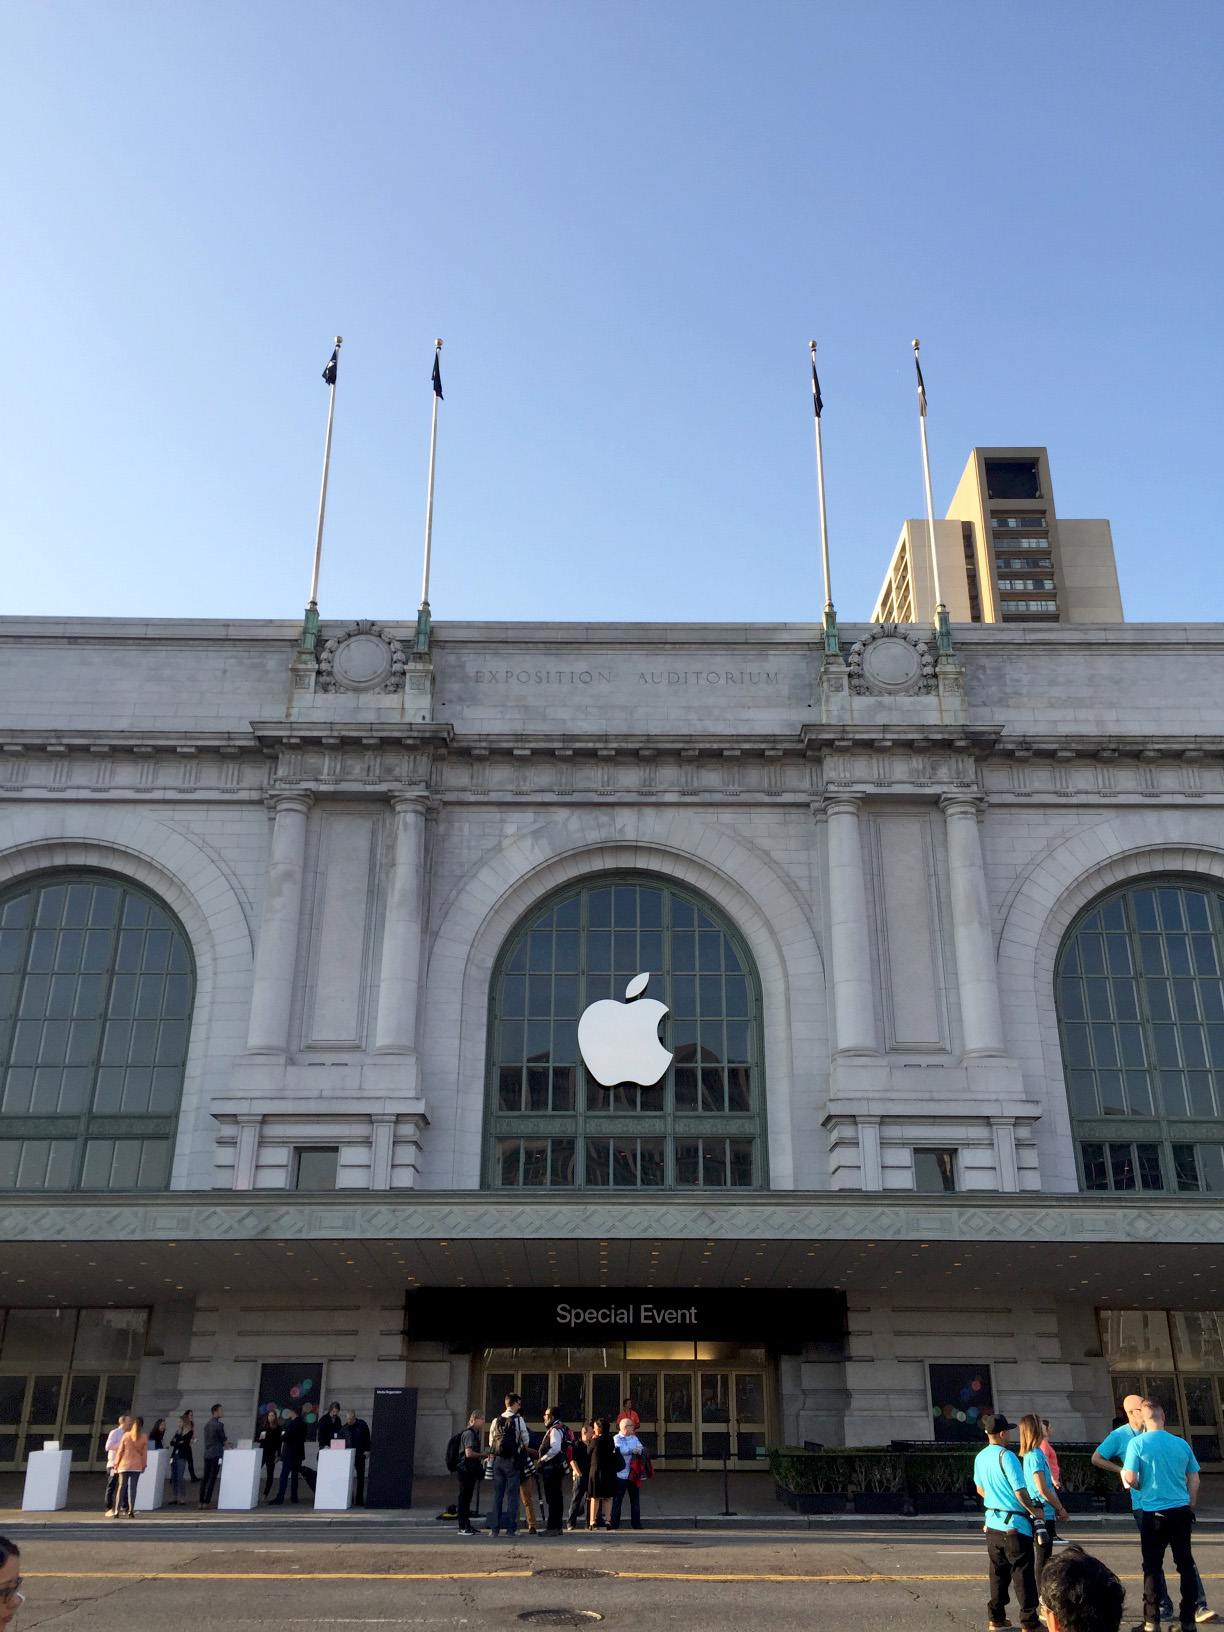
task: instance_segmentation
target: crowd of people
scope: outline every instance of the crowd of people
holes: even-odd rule
[[[507,1393],[503,1409],[489,1425],[487,1452],[481,1443],[486,1417],[477,1410],[448,1449],[447,1465],[458,1477],[459,1488],[456,1509],[459,1534],[466,1537],[477,1533],[471,1523],[473,1500],[484,1478],[493,1481],[489,1527],[492,1536],[517,1534],[521,1506],[528,1533],[552,1536],[581,1529],[619,1530],[627,1498],[632,1529],[641,1529],[640,1491],[643,1481],[653,1476],[650,1457],[637,1432],[641,1420],[630,1398],[625,1398],[614,1426],[609,1418],[594,1418],[581,1424],[575,1433],[552,1405],[544,1411],[544,1430],[536,1445],[523,1417],[521,1396]]]
[[[134,1516],[138,1481],[147,1468],[149,1450],[169,1448],[170,1505],[189,1505],[188,1484],[198,1485],[197,1506],[211,1508],[219,1487],[221,1464],[225,1450],[234,1448],[223,1418],[223,1406],[215,1404],[204,1424],[200,1440],[202,1471],[197,1475],[195,1460],[196,1434],[194,1412],[186,1410],[166,1446],[167,1423],[159,1417],[146,1435],[143,1418],[124,1412],[106,1438],[105,1512],[109,1517]],[[369,1425],[352,1410],[344,1412],[336,1401],[312,1423],[308,1423],[304,1406],[295,1402],[283,1411],[270,1404],[261,1417],[251,1441],[261,1451],[264,1474],[263,1500],[270,1505],[283,1504],[288,1489],[290,1502],[298,1503],[300,1483],[314,1490],[315,1476],[305,1457],[312,1438],[324,1450],[339,1441],[354,1451],[354,1504],[364,1506],[366,1477],[371,1441]],[[270,1495],[280,1463],[277,1495]]]
[[[986,1419],[987,1446],[975,1458],[974,1483],[984,1505],[990,1591],[988,1605],[990,1632],[1010,1627],[1008,1604],[1014,1592],[1023,1632],[1037,1632],[1050,1603],[1048,1582],[1053,1571],[1066,1563],[1054,1557],[1058,1524],[1068,1517],[1060,1496],[1057,1456],[1048,1440],[1048,1423],[1030,1413],[1019,1420],[1019,1455],[1008,1446],[1013,1425],[1001,1413]],[[1142,1562],[1144,1619],[1134,1632],[1159,1632],[1161,1619],[1173,1624],[1174,1612],[1162,1569],[1169,1550],[1179,1574],[1180,1597],[1176,1615],[1181,1632],[1194,1632],[1197,1623],[1214,1620],[1192,1554],[1191,1535],[1199,1489],[1199,1465],[1189,1442],[1166,1431],[1164,1411],[1157,1401],[1133,1395],[1123,1401],[1124,1418],[1093,1452],[1093,1464],[1117,1474],[1129,1495],[1139,1532]],[[1121,1613],[1123,1589],[1111,1572],[1094,1560],[1096,1586]],[[1117,1618],[1099,1632],[1113,1632]]]

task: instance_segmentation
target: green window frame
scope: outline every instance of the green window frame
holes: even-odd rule
[[[185,931],[163,902],[131,880],[99,870],[73,870],[35,875],[0,890],[0,1192],[88,1190],[118,1192],[156,1191],[168,1188],[195,997],[195,966]]]
[[[1078,918],[1065,937],[1056,965],[1055,992],[1061,1046],[1081,1189],[1133,1194],[1218,1192],[1224,1189],[1224,892],[1213,881],[1179,875],[1163,875],[1131,883],[1096,899]]]
[[[743,937],[711,901],[691,890],[649,873],[602,874],[562,888],[531,909],[508,936],[495,965],[490,987],[483,1185],[498,1189],[610,1191],[615,1194],[766,1189],[768,1178],[760,982]],[[577,1043],[578,1016],[597,999],[624,1000],[628,981],[648,970],[647,995],[668,1004],[659,1035],[674,1057],[658,1085],[601,1088],[582,1063]]]

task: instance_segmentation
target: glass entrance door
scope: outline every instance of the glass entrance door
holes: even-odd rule
[[[45,1372],[0,1374],[0,1469],[21,1469],[30,1451],[40,1449],[45,1439],[59,1440],[64,1449],[73,1451],[73,1467],[84,1472],[105,1467],[104,1441],[119,1414],[130,1410],[136,1382],[135,1375]]]

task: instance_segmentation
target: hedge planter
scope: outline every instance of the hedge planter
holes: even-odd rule
[[[915,1514],[963,1513],[967,1507],[964,1493],[960,1491],[920,1491],[914,1493],[912,1498]]]
[[[1128,1513],[1132,1512],[1133,1504],[1129,1492],[1119,1490],[1109,1492],[1106,1498],[1107,1511],[1111,1513]]]
[[[856,1513],[875,1514],[900,1514],[906,1512],[907,1498],[905,1491],[871,1491],[862,1490],[854,1492],[853,1507]]]
[[[846,1493],[822,1492],[794,1492],[777,1485],[776,1489],[779,1499],[783,1501],[794,1511],[801,1514],[842,1514],[847,1511],[848,1499]]]
[[[1063,1505],[1069,1513],[1080,1513],[1097,1511],[1099,1507],[1099,1500],[1091,1491],[1081,1491],[1069,1492],[1064,1491],[1059,1494]],[[1129,1508],[1129,1496],[1126,1501]]]

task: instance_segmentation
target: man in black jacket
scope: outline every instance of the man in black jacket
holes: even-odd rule
[[[269,1505],[284,1504],[286,1489],[289,1485],[291,1502],[298,1503],[299,1478],[302,1474],[308,1430],[299,1405],[290,1406],[290,1416],[284,1427],[281,1446],[281,1471],[278,1492]]]
[[[339,1403],[334,1401],[330,1405],[326,1414],[320,1417],[317,1427],[317,1442],[320,1450],[330,1448],[334,1439],[346,1440],[345,1425]]]
[[[371,1436],[368,1424],[352,1410],[348,1410],[345,1415],[344,1433],[348,1446],[355,1451],[355,1505],[364,1505],[365,1480],[367,1458],[371,1449]]]

